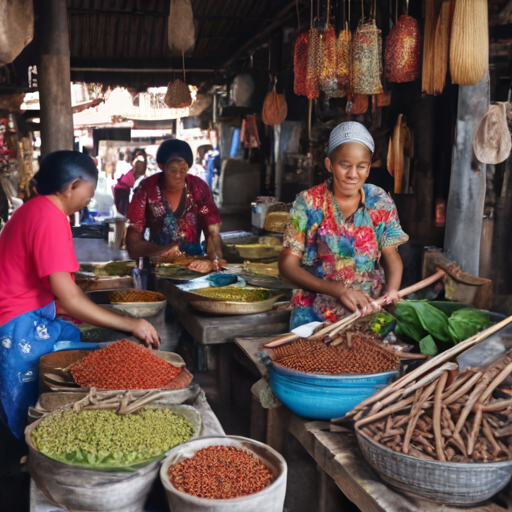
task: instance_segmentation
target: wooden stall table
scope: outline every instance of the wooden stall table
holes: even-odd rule
[[[230,343],[240,336],[267,336],[280,334],[288,331],[290,315],[290,311],[279,311],[275,309],[267,312],[250,315],[218,316],[201,312],[193,308],[187,301],[184,292],[168,279],[156,277],[156,291],[164,294],[169,304],[188,333],[200,344],[214,350],[218,360],[216,368],[219,386],[219,395],[222,404],[229,404],[231,397],[231,364]]]
[[[192,404],[200,413],[203,421],[203,431],[202,436],[209,436],[226,435],[219,421],[208,403],[203,391],[201,391]],[[30,512],[66,512],[66,509],[57,507],[47,500],[35,484],[31,478],[30,485]],[[165,506],[162,510],[168,511],[168,506],[165,502]],[[160,478],[158,474],[158,479]]]
[[[487,503],[480,506],[467,508],[450,507],[419,498],[414,498],[400,493],[387,485],[370,466],[363,457],[354,434],[329,432],[330,422],[308,420],[297,416],[281,403],[267,410],[266,443],[281,452],[285,452],[286,434],[291,433],[300,443],[314,460],[320,470],[318,512],[333,512],[340,509],[334,506],[336,499],[333,495],[337,488],[363,512],[432,512],[436,511],[451,512],[504,512],[512,509],[512,493],[506,490]],[[245,355],[248,368],[257,368],[262,376],[266,375],[266,367],[259,362],[260,344],[270,339],[236,338],[235,343]],[[258,414],[256,418],[251,418],[251,429],[257,430],[262,417]]]

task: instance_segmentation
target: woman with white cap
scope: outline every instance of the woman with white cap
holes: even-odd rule
[[[280,274],[299,288],[294,293],[292,301],[291,329],[312,321],[337,320],[349,311],[361,310],[367,312],[377,309],[374,299],[385,293],[388,303],[397,302],[403,267],[397,248],[408,240],[400,225],[394,202],[381,188],[365,183],[369,175],[375,144],[371,134],[361,123],[347,122],[337,126],[331,133],[325,165],[332,176],[328,181],[303,192],[295,200],[291,213],[291,220],[285,233],[283,248],[279,262]]]

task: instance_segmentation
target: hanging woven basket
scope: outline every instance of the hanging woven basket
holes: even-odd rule
[[[328,98],[333,97],[338,97],[337,67],[336,59],[337,55],[336,48],[336,35],[333,27],[329,25],[321,34],[319,80],[320,90],[324,92]]]
[[[488,0],[456,0],[453,17],[450,47],[450,72],[453,83],[461,85],[470,85],[478,83],[488,71],[489,59]]]
[[[278,94],[276,91],[276,81],[272,91],[268,93],[263,104],[262,117],[263,123],[268,126],[275,126],[281,124],[286,118],[288,110],[284,94]]]
[[[179,79],[169,82],[166,93],[164,99],[165,104],[170,108],[184,108],[189,107],[192,103],[192,99],[188,85]]]
[[[352,34],[348,28],[341,31],[338,37],[337,44],[337,80],[339,89],[348,92],[350,87],[352,62],[351,52],[352,42]]]
[[[401,15],[391,30],[386,41],[385,54],[385,72],[387,79],[391,82],[401,83],[414,81],[419,78],[421,67],[421,31],[417,20],[410,16],[406,15]]]
[[[365,94],[369,95],[380,94],[383,90],[381,80],[381,54],[380,49],[382,44],[380,35],[381,31],[377,28],[374,20],[368,21],[360,21],[357,29],[353,36],[352,55],[352,90],[354,94]]]
[[[318,98],[320,93],[319,80],[320,56],[320,34],[318,30],[312,27],[309,32],[308,60],[307,65],[307,69],[306,90],[308,99]]]
[[[168,19],[168,43],[171,50],[175,49],[182,53],[184,53],[195,45],[195,31],[193,10],[190,0],[171,0],[170,11]]]
[[[295,44],[294,51],[294,91],[297,96],[307,96],[307,73],[308,57],[309,35],[308,31],[298,34]]]

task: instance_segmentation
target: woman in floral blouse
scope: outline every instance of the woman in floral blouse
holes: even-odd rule
[[[291,329],[312,321],[337,320],[349,311],[361,310],[366,313],[378,308],[374,300],[384,292],[388,303],[397,302],[403,267],[397,247],[408,240],[400,225],[395,205],[390,197],[379,187],[365,183],[370,171],[372,156],[375,148],[372,136],[362,124],[348,121],[336,127],[330,135],[328,154],[324,164],[333,177],[326,182],[303,192],[295,200],[291,213],[291,220],[284,237],[284,248],[279,259],[279,268],[281,275],[301,288],[293,293]]]
[[[221,219],[208,185],[198,177],[187,174],[193,163],[192,151],[187,142],[176,139],[164,141],[159,147],[156,158],[159,168],[163,171],[144,180],[136,190],[128,210],[128,217],[130,224],[127,235],[127,248],[131,258],[159,256],[171,251],[175,253],[180,251],[190,255],[202,255],[203,251],[200,244],[201,234],[204,233],[207,241],[207,253],[214,262],[218,262],[222,255],[220,232]],[[149,240],[144,238],[145,230],[149,228]]]

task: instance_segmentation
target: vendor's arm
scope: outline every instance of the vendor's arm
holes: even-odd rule
[[[144,341],[147,346],[158,348],[160,344],[159,337],[154,327],[145,320],[126,317],[94,304],[74,282],[69,272],[57,272],[49,275],[51,289],[60,305],[73,317],[86,323],[106,328],[130,332],[136,337]]]
[[[361,291],[354,290],[344,286],[341,282],[324,280],[314,276],[302,268],[300,262],[300,257],[292,253],[290,249],[285,248],[281,253],[279,260],[279,271],[281,276],[291,283],[302,289],[310,292],[328,295],[336,299],[346,307],[353,312],[358,310],[362,310],[363,314],[378,309],[370,297]]]
[[[220,234],[220,224],[213,224],[208,226],[208,234],[207,253],[209,258],[215,263],[223,258],[222,249],[222,242]],[[214,270],[220,270],[218,267]]]
[[[385,273],[386,291],[385,297],[387,298],[387,303],[396,303],[399,299],[398,293],[401,284],[403,269],[403,263],[396,247],[383,247],[381,255],[381,263]]]
[[[142,257],[155,257],[164,254],[173,248],[178,246],[177,242],[164,245],[160,245],[146,241],[143,237],[143,233],[134,227],[129,227],[126,236],[126,244],[129,256],[135,260]]]

